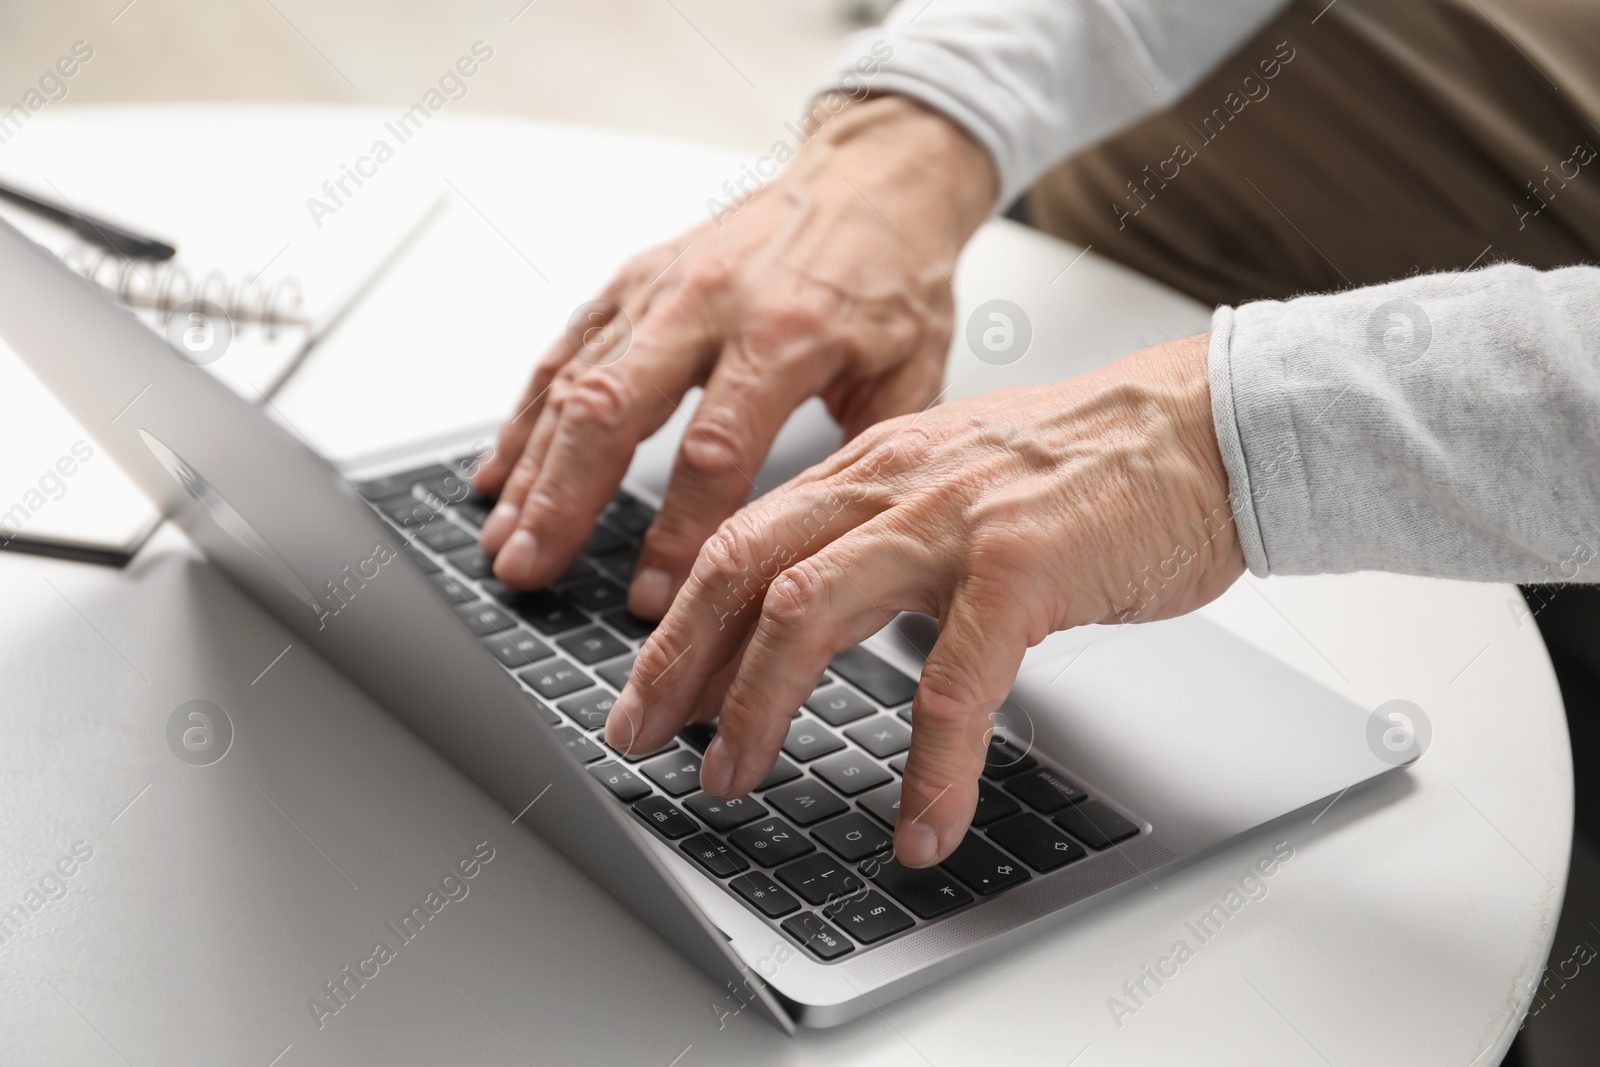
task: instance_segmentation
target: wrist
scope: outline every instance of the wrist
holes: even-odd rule
[[[1175,428],[1179,446],[1188,459],[1195,476],[1195,491],[1204,515],[1203,525],[1214,534],[1208,546],[1215,567],[1228,584],[1244,569],[1244,556],[1232,510],[1228,474],[1217,435],[1211,395],[1209,367],[1210,333],[1204,333],[1170,343],[1170,354],[1160,362],[1169,377]]]
[[[812,115],[832,116],[807,122],[815,154],[875,203],[893,204],[896,220],[936,221],[941,231],[957,251],[994,210],[999,188],[998,173],[987,150],[963,128],[937,111],[904,96],[886,95],[847,101],[836,113],[825,106],[813,109]]]

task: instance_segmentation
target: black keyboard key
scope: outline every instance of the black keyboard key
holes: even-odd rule
[[[916,682],[869,651],[858,646],[834,656],[829,668],[885,707],[892,708],[912,700],[916,687]]]
[[[1030,876],[1020,861],[1011,858],[970,831],[959,847],[943,862],[943,866],[980,895],[987,895],[1029,880]]]
[[[682,796],[699,788],[700,759],[697,755],[679,752],[653,760],[640,766],[643,773],[673,797]]]
[[[763,867],[774,867],[815,851],[815,847],[802,833],[781,819],[768,819],[755,822],[729,834],[728,840]]]
[[[635,659],[635,655],[630,655],[625,658],[596,668],[596,673],[608,684],[619,692],[624,688],[632,672]]]
[[[864,883],[840,861],[825,853],[817,852],[777,870],[776,875],[778,879],[801,896],[808,904],[819,905],[862,891]]]
[[[799,825],[807,826],[842,813],[848,810],[848,804],[814,778],[801,777],[763,793],[763,799]]]
[[[607,613],[601,617],[605,622],[629,639],[638,640],[649,636],[659,624],[648,620],[641,619],[625,609]]]
[[[841,739],[814,721],[802,719],[792,723],[782,750],[798,762],[805,762],[842,749],[846,746]]]
[[[695,832],[698,828],[697,824],[669,801],[659,796],[651,795],[633,804],[633,810],[662,835],[672,840],[676,840]]]
[[[405,471],[359,483],[357,489],[362,496],[370,500],[378,500],[409,492],[412,486],[426,480],[450,473],[449,469],[440,464],[431,464],[417,469]]]
[[[603,555],[628,546],[628,539],[602,522],[597,522],[583,550],[583,554],[591,556]]]
[[[488,601],[477,601],[472,603],[456,605],[454,609],[475,635],[482,637],[497,632],[513,629],[516,624],[514,619],[499,607]]]
[[[630,584],[639,559],[640,546],[628,546],[618,550],[595,556],[593,561],[601,570],[623,584]]]
[[[728,832],[754,820],[768,815],[768,809],[748,795],[724,800],[704,793],[698,793],[683,802],[684,806],[713,829],[722,832]]]
[[[1083,847],[1037,815],[1022,813],[993,824],[985,831],[990,838],[1021,859],[1030,867],[1038,871],[1047,872],[1084,857],[1087,853]]]
[[[528,631],[519,629],[482,638],[482,642],[506,668],[515,669],[537,662],[554,654],[550,648]]]
[[[890,827],[895,827],[900,808],[901,788],[899,781],[874,791],[860,798],[858,802],[863,808]]]
[[[752,871],[732,880],[729,884],[740,896],[769,918],[777,918],[794,911],[800,907],[799,901],[764,872]]]
[[[716,727],[709,723],[692,723],[682,729],[678,736],[685,744],[699,753],[704,754],[710,742],[716,735]]]
[[[630,769],[614,761],[592,764],[588,770],[619,799],[626,803],[630,803],[650,793],[649,786]]]
[[[429,548],[437,552],[443,553],[474,544],[477,538],[463,528],[452,523],[440,521],[423,528],[417,538]]]
[[[592,691],[567,698],[559,703],[558,707],[586,729],[598,729],[604,726],[610,710],[616,699],[614,695],[596,687]]]
[[[856,812],[851,812],[839,818],[818,826],[812,830],[812,834],[848,862],[854,863],[878,852],[886,859],[892,852],[892,838],[865,816]]]
[[[555,585],[561,585],[591,580],[600,576],[600,572],[592,565],[580,557],[572,563],[566,570],[550,584]]]
[[[994,780],[1003,780],[1009,777],[1037,767],[1037,761],[1015,742],[995,734],[990,739],[986,753],[984,775]]]
[[[451,605],[465,603],[475,599],[476,595],[472,590],[455,578],[441,571],[429,575],[429,580]]]
[[[452,566],[466,576],[475,580],[488,578],[492,573],[492,561],[478,546],[472,545],[452,552],[444,557]]]
[[[578,661],[587,665],[610,659],[631,650],[618,639],[601,627],[595,626],[559,639],[558,644]]]
[[[1004,784],[1005,790],[1041,812],[1050,815],[1086,797],[1079,788],[1059,774],[1048,769],[1041,769],[1007,778]]]
[[[804,912],[784,920],[781,929],[824,962],[836,959],[853,951],[854,947],[846,938],[819,916],[813,913]]]
[[[406,555],[409,556],[422,573],[426,575],[433,575],[441,572],[441,567],[420,549],[411,545],[405,545],[404,550]]]
[[[414,533],[427,527],[440,517],[440,512],[434,505],[440,501],[425,501],[407,493],[407,494],[382,501],[377,505],[378,510],[409,533]]]
[[[438,497],[452,505],[458,505],[472,498],[476,492],[466,478],[457,470],[451,470],[444,474],[423,480],[420,484],[420,492],[425,495],[430,494]]]
[[[518,677],[538,695],[549,702],[592,685],[592,681],[583,671],[564,659],[553,657],[542,663],[537,663],[519,672]]]
[[[862,752],[849,750],[819,761],[812,767],[814,773],[842,793],[851,796],[877,787],[893,780],[893,775]]]
[[[666,743],[649,752],[627,753],[618,753],[622,758],[631,763],[636,763],[662,755],[677,750],[679,746],[675,739],[669,739]]]
[[[940,868],[915,869],[906,867],[891,857],[888,861],[863,864],[860,870],[879,886],[921,918],[932,919],[954,910],[972,901],[973,897],[958,881]]]
[[[823,909],[823,913],[841,928],[862,944],[872,944],[910,928],[915,924],[912,918],[877,891],[869,891],[840,900]]]
[[[565,632],[587,624],[588,620],[569,602],[559,595],[547,589],[528,591],[514,590],[494,578],[481,582],[485,591],[543,634],[552,635]]]
[[[593,763],[605,757],[605,752],[585,735],[569,726],[562,725],[554,729],[558,737],[582,763]]]
[[[735,851],[711,835],[703,833],[684,840],[679,848],[711,874],[720,878],[726,878],[749,869],[749,864]]]
[[[605,612],[626,606],[627,593],[621,586],[602,578],[592,580],[564,589],[563,593],[574,602],[591,612],[600,613]]]
[[[493,506],[493,502],[475,491],[466,499],[452,505],[454,513],[475,529],[481,530]]]
[[[654,510],[636,499],[624,493],[619,493],[613,502],[601,516],[608,525],[634,538],[643,534],[654,520],[655,514]]]
[[[755,788],[758,793],[793,780],[802,774],[796,766],[780,755],[766,778]]]
[[[860,723],[844,731],[846,736],[880,759],[891,757],[909,748],[912,734],[910,728],[898,720],[883,715]]]
[[[1055,822],[1093,849],[1099,851],[1139,833],[1139,827],[1109,807],[1096,800],[1089,799],[1072,806],[1055,817]]]
[[[988,781],[980,778],[979,783],[979,797],[971,825],[981,827],[1018,813],[1023,809],[1013,798],[1001,791],[999,787]]]
[[[545,703],[531,693],[523,690],[524,695],[534,709],[537,716],[548,725],[553,726],[563,725],[561,718]]]
[[[840,726],[875,713],[876,709],[869,701],[843,686],[831,685],[817,688],[805,703],[805,707],[832,726]]]

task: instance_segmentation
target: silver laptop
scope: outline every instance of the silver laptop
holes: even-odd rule
[[[980,723],[973,740],[988,752],[975,823],[961,847],[938,868],[912,871],[893,860],[901,771],[915,730],[909,713],[931,620],[908,616],[835,660],[793,719],[777,768],[749,797],[719,801],[698,790],[699,761],[714,727],[692,727],[658,753],[624,757],[605,746],[602,725],[651,625],[626,613],[625,590],[675,445],[669,435],[649,442],[578,562],[549,589],[519,593],[495,581],[475,538],[489,506],[466,482],[477,456],[470,438],[397,456],[369,468],[339,471],[205,371],[175,357],[165,341],[10,226],[0,222],[0,333],[124,469],[224,573],[735,996],[786,1029],[834,1026],[1016,945],[1117,891],[1147,891],[1164,870],[1394,769],[1367,747],[1367,712],[1198,617],[1115,629],[1089,628],[1058,640],[1054,662],[1025,671],[987,740]],[[768,472],[797,467],[817,435],[782,436]]]

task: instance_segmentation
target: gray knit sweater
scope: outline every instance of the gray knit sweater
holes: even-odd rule
[[[1351,292],[1218,309],[1209,353],[1213,409],[1244,555],[1253,573],[1301,574],[1376,569],[1469,579],[1530,581],[1600,581],[1600,270],[1583,267],[1546,272],[1501,265],[1476,272],[1432,275]]]

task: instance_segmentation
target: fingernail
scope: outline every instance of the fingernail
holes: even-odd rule
[[[712,740],[703,757],[700,772],[700,782],[703,790],[715,796],[725,796],[732,782],[735,771],[735,763],[723,738],[719,735]]]
[[[494,562],[494,574],[500,579],[510,581],[520,579],[532,572],[537,556],[537,541],[526,529],[518,529],[509,538],[496,556]]]
[[[895,855],[904,866],[915,868],[928,867],[936,861],[938,846],[938,838],[934,830],[925,823],[913,820],[898,826],[895,837]]]
[[[630,609],[639,617],[658,621],[665,615],[672,602],[673,592],[671,577],[663,570],[653,567],[648,567],[635,574],[629,598]]]
[[[513,526],[518,515],[518,509],[509,502],[503,502],[496,505],[487,518],[480,534],[480,541],[485,544],[495,544],[504,540]]]
[[[617,750],[626,754],[632,750],[633,741],[637,738],[641,719],[642,706],[632,686],[625,686],[608,714],[605,729],[607,743]]]

